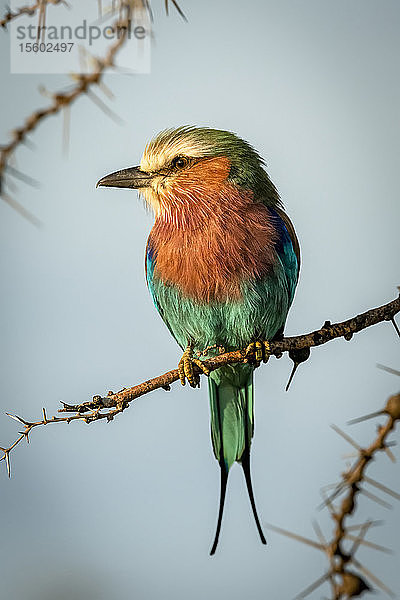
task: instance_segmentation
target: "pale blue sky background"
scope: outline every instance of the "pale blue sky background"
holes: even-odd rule
[[[53,414],[60,400],[76,403],[108,390],[132,385],[176,366],[180,351],[155,311],[146,289],[143,265],[144,248],[152,221],[133,191],[95,190],[95,182],[107,172],[137,164],[146,141],[161,128],[190,123],[234,130],[254,145],[267,160],[269,173],[279,190],[301,241],[303,264],[297,295],[286,326],[289,335],[317,328],[327,319],[340,320],[393,299],[400,280],[399,194],[398,189],[400,125],[399,33],[400,9],[398,1],[338,0],[220,2],[181,0],[190,22],[186,25],[173,10],[168,20],[159,1],[154,3],[156,21],[151,74],[138,76],[112,75],[106,79],[116,96],[113,107],[126,123],[119,128],[85,97],[72,108],[70,158],[62,157],[62,119],[51,117],[31,136],[37,151],[21,148],[17,154],[19,168],[41,182],[39,190],[19,184],[16,198],[44,223],[38,230],[0,202],[1,242],[1,445],[13,440],[18,427],[4,415],[4,410],[39,419],[42,405]],[[219,549],[214,559],[208,556],[216,522],[219,481],[218,465],[212,456],[206,386],[197,392],[175,385],[168,395],[162,390],[142,398],[112,424],[55,426],[33,432],[31,447],[20,446],[12,456],[14,472],[11,482],[1,473],[0,513],[1,523],[0,562],[2,597],[12,600],[101,600],[216,599],[289,600],[326,570],[325,558],[315,550],[267,531],[269,546],[260,546],[239,467],[232,470]],[[333,422],[343,427],[348,419],[379,409],[399,385],[399,379],[375,368],[377,362],[399,368],[399,343],[390,324],[382,324],[356,336],[350,344],[340,340],[314,351],[287,394],[283,390],[291,367],[287,358],[272,360],[257,373],[253,478],[260,519],[313,538],[311,522],[317,516],[328,536],[332,526],[325,513],[316,513],[321,486],[336,481],[344,466],[341,455],[352,450],[329,428]],[[9,76],[8,33],[0,31],[1,74],[1,139],[33,109],[48,102],[37,91],[39,82],[54,90],[66,81],[60,76]],[[384,518],[387,523],[368,538],[400,550],[400,506],[388,512],[365,498],[354,519]],[[366,550],[360,551],[359,558],[400,595],[398,558]],[[398,467],[381,455],[369,473],[399,491]],[[353,427],[354,437],[365,446],[373,438],[375,421]],[[322,588],[310,597],[322,598]]]

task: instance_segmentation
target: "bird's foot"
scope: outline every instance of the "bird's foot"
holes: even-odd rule
[[[204,363],[200,360],[193,357],[192,353],[192,349],[189,345],[184,352],[179,362],[178,367],[179,378],[182,385],[185,385],[186,378],[192,388],[200,387],[200,374],[194,368],[195,364],[205,375],[209,376],[210,372]]]
[[[265,363],[269,360],[270,352],[270,346],[268,341],[257,340],[249,344],[246,349],[246,361],[255,364],[256,367],[259,367],[261,362]]]

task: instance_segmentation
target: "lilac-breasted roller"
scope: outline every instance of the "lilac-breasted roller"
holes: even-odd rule
[[[262,542],[266,544],[256,511],[250,472],[250,447],[254,429],[254,396],[253,371],[268,352],[268,340],[281,336],[297,284],[300,262],[299,244],[291,221],[284,211],[277,191],[265,170],[263,160],[251,145],[231,132],[201,127],[181,127],[162,131],[146,147],[139,166],[118,171],[101,179],[97,185],[137,189],[154,212],[155,222],[148,239],[146,254],[147,283],[156,308],[175,339],[184,351],[179,367],[180,380],[184,385],[186,377],[193,388],[200,383],[194,363],[209,377],[209,389],[212,443],[215,456],[220,465],[221,483],[219,512],[216,532],[211,554],[216,551],[222,519],[229,469],[235,461],[241,463],[256,524]],[[252,349],[255,360],[243,364],[227,365],[209,373],[202,360],[223,350],[227,351],[245,347]]]

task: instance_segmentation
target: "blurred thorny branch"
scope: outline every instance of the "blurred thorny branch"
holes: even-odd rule
[[[341,475],[341,479],[330,496],[323,489],[323,506],[328,508],[334,524],[333,537],[327,541],[317,522],[313,524],[318,541],[312,540],[272,525],[269,528],[317,549],[325,554],[329,563],[328,571],[299,594],[296,599],[305,598],[326,581],[331,584],[331,600],[341,600],[360,596],[364,592],[372,590],[371,583],[385,592],[391,597],[396,597],[391,590],[356,558],[356,551],[363,545],[377,551],[391,553],[390,549],[379,545],[365,539],[366,534],[371,527],[379,525],[379,521],[368,520],[361,524],[347,524],[348,519],[352,517],[357,507],[358,496],[362,494],[382,505],[390,508],[389,504],[366,488],[366,484],[400,501],[400,494],[366,475],[367,466],[375,459],[378,452],[385,451],[390,459],[395,463],[395,457],[389,448],[396,443],[388,441],[388,437],[400,419],[400,392],[390,397],[383,408],[378,412],[350,421],[350,424],[379,416],[387,418],[386,423],[377,427],[376,437],[368,447],[363,448],[344,432],[336,426],[332,428],[357,450],[357,457],[353,465]],[[341,502],[337,499],[342,496]]]
[[[71,75],[73,83],[72,89],[46,93],[50,98],[50,102],[46,107],[34,111],[27,117],[22,125],[13,129],[10,134],[11,138],[9,142],[0,146],[0,197],[23,216],[35,225],[39,224],[38,219],[6,191],[7,182],[5,176],[18,179],[31,184],[35,183],[32,179],[14,167],[10,163],[18,147],[23,144],[32,147],[28,136],[49,116],[64,112],[65,122],[69,123],[69,110],[74,102],[85,95],[109,116],[116,117],[111,109],[99,98],[95,92],[96,87],[110,96],[110,92],[103,82],[103,76],[108,69],[116,68],[115,60],[118,52],[128,39],[128,30],[131,22],[137,12],[145,10],[152,20],[152,12],[149,0],[113,0],[111,4],[111,15],[116,17],[110,28],[117,35],[115,41],[109,45],[108,50],[102,58],[90,56],[92,67],[91,73],[75,73]],[[8,23],[23,15],[38,15],[38,40],[45,29],[46,19],[46,10],[49,4],[55,5],[62,4],[68,6],[66,0],[40,0],[32,5],[23,6],[13,13],[10,9],[0,21],[1,27],[6,28]],[[182,18],[186,20],[184,13],[176,0],[170,0]],[[98,10],[101,17],[103,9],[101,0],[98,0]],[[164,4],[167,15],[169,12],[169,0],[165,0]]]
[[[0,21],[0,26],[5,29],[10,22],[24,15],[31,16],[38,14],[38,30],[40,34],[40,28],[44,27],[46,20],[46,12],[47,6],[51,4],[54,5],[62,4],[68,6],[67,2],[64,0],[38,0],[38,1],[30,5],[23,6],[18,8],[13,12],[9,7],[4,16]]]

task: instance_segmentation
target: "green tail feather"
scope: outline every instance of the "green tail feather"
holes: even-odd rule
[[[215,538],[210,554],[214,554],[217,546],[221,527],[229,469],[235,461],[240,462],[244,472],[248,493],[256,524],[262,543],[266,543],[259,521],[255,504],[251,481],[250,466],[250,447],[254,429],[253,374],[253,368],[248,365],[229,365],[212,372],[209,378],[209,389],[211,420],[211,436],[215,456],[220,465],[221,475],[220,505]]]

